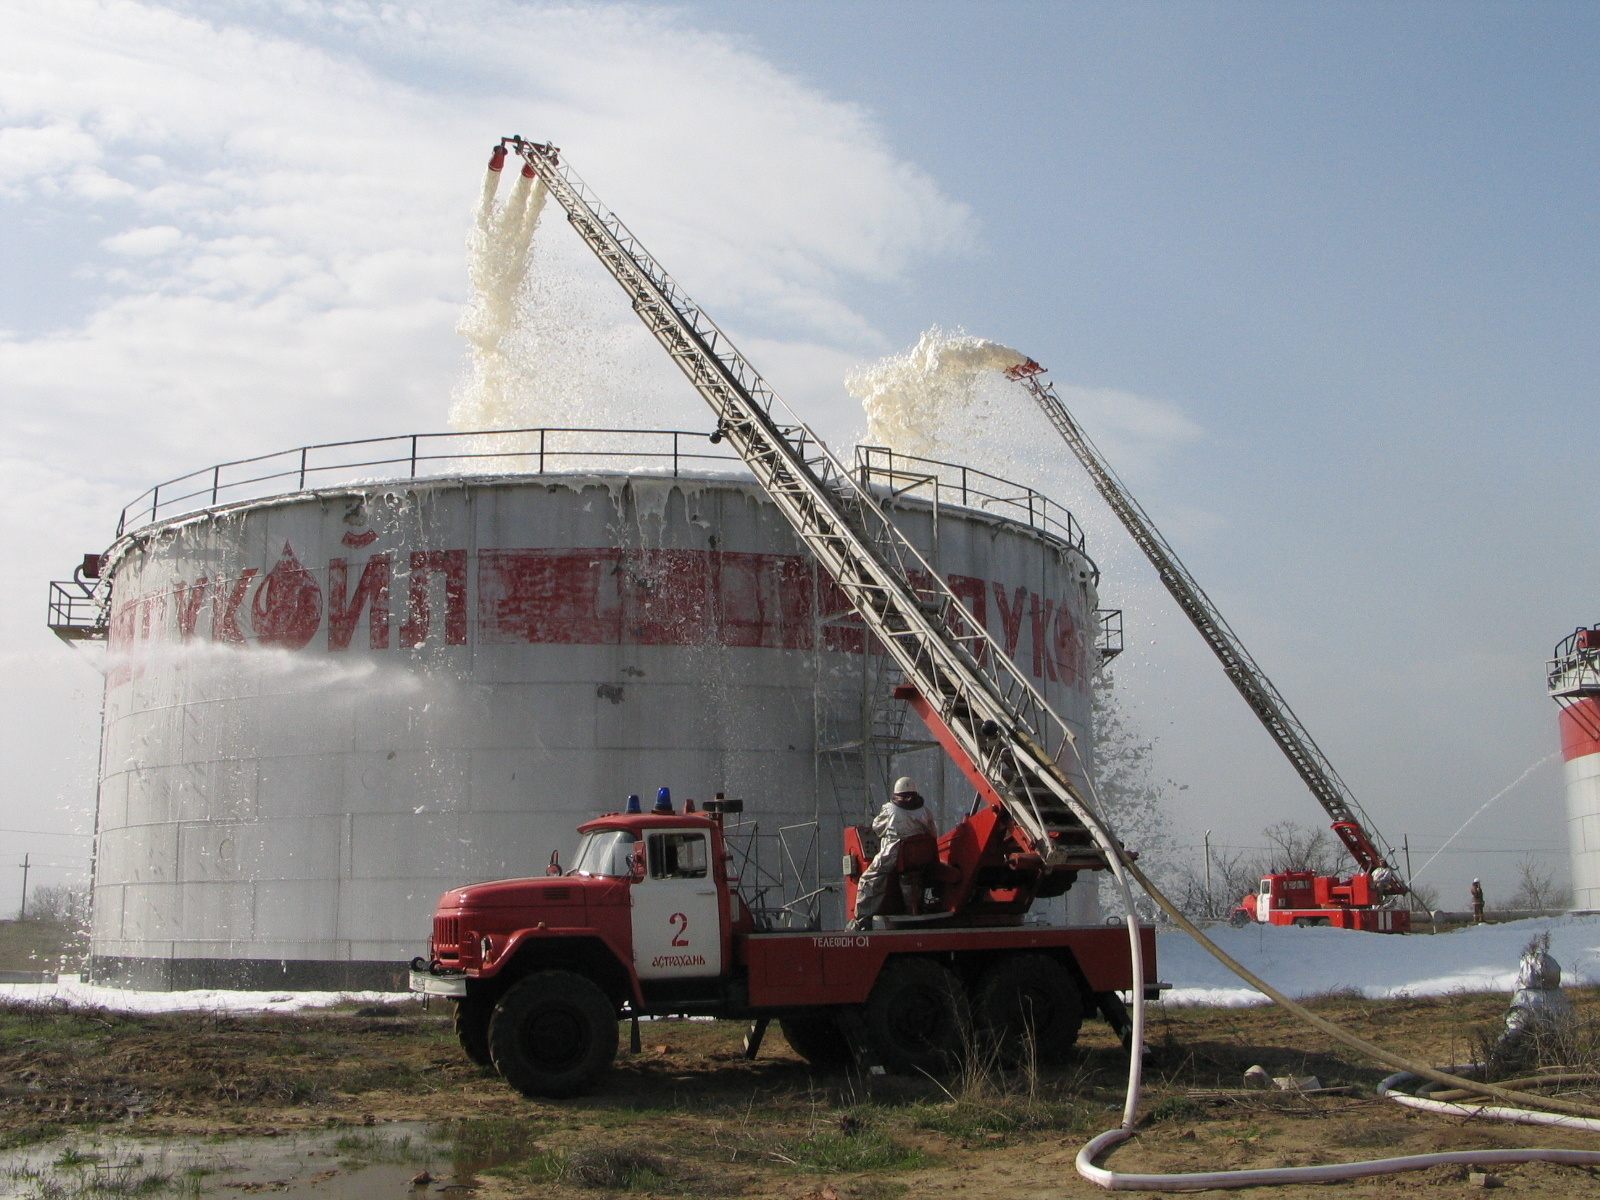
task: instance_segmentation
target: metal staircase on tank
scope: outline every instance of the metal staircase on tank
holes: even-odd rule
[[[512,136],[501,144],[523,157],[562,207],[570,223],[627,294],[637,314],[710,406],[717,420],[717,436],[727,440],[920,697],[931,707],[1047,867],[1103,865],[1104,857],[1073,810],[1090,807],[1058,760],[1073,750],[1076,735],[888,517],[877,498],[786,406],[714,323],[569,167],[562,163],[557,148]]]
[[[838,813],[848,824],[861,820],[870,821],[889,795],[893,778],[899,773],[898,757],[939,745],[933,739],[912,736],[906,729],[910,708],[905,700],[895,698],[895,690],[906,681],[894,660],[881,649],[868,646],[860,656],[860,669],[850,696],[817,694],[819,710],[817,751],[819,783],[836,798]]]

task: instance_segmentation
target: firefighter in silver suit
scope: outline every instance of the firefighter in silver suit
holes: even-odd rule
[[[873,917],[881,903],[897,865],[900,841],[918,835],[938,836],[937,824],[911,778],[902,776],[896,781],[890,801],[885,804],[873,823],[874,832],[879,836],[879,849],[857,883],[855,914],[847,928],[858,931],[871,929]]]

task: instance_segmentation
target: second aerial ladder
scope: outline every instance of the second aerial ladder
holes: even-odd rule
[[[1160,579],[1218,659],[1228,677],[1331,819],[1333,830],[1358,866],[1357,875],[1344,883],[1307,872],[1285,872],[1263,893],[1277,899],[1280,892],[1328,892],[1321,902],[1302,905],[1304,912],[1320,911],[1326,905],[1359,909],[1373,908],[1409,890],[1395,867],[1396,857],[1308,731],[1216,607],[1059,398],[1038,363],[1029,360],[1005,373],[1024,385],[1073,452],[1105,500],[1154,567]],[[1373,928],[1397,932],[1409,922],[1379,919],[1370,922]],[[1302,924],[1321,918],[1299,917]]]

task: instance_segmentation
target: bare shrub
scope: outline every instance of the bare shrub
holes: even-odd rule
[[[1409,882],[1413,909],[1425,912],[1433,912],[1439,909],[1441,901],[1440,889],[1437,885]]]
[[[1093,677],[1094,779],[1102,811],[1116,837],[1126,846],[1140,853],[1142,867],[1162,890],[1182,887],[1169,813],[1169,792],[1187,787],[1155,776],[1154,742],[1140,734],[1120,704],[1109,669]],[[1101,889],[1101,900],[1107,915],[1122,916],[1121,899],[1115,888],[1107,887]],[[1165,919],[1152,901],[1136,892],[1135,902],[1142,920]]]
[[[1511,910],[1529,910],[1566,908],[1570,903],[1570,889],[1556,881],[1553,871],[1543,866],[1539,858],[1531,854],[1524,854],[1518,862],[1518,884],[1507,905]]]
[[[89,890],[82,885],[60,884],[40,887],[30,890],[25,918],[53,922],[76,930],[87,925],[89,910]]]

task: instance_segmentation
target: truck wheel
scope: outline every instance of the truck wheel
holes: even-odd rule
[[[911,957],[888,960],[866,1002],[863,1016],[872,1045],[885,1069],[902,1074],[936,1073],[948,1069],[960,1056],[966,1044],[969,1020],[965,996],[955,975],[932,960]]]
[[[786,1016],[779,1019],[780,1027],[791,1048],[806,1061],[817,1067],[835,1067],[851,1065],[853,1058],[847,1039],[833,1016],[828,1015],[810,1016]]]
[[[551,970],[534,973],[519,981],[499,1000],[489,1025],[488,1043],[493,1064],[505,1080],[525,1096],[563,1099],[583,1092],[609,1067],[615,1057],[618,1039],[618,1016],[614,1005],[592,981],[571,971]]]
[[[494,1009],[492,1004],[482,999],[463,998],[457,1001],[453,1020],[454,1030],[463,1051],[469,1060],[475,1064],[484,1067],[493,1067],[489,1044],[489,1028]]]
[[[1230,913],[1228,920],[1229,925],[1234,928],[1242,928],[1249,924],[1251,920],[1250,916],[1243,908],[1235,909]]]
[[[1057,1062],[1077,1041],[1083,1017],[1083,1002],[1073,975],[1059,962],[1044,954],[1015,954],[1002,959],[984,973],[974,993],[974,1018],[980,1032],[1004,1062],[1015,1063],[1025,1058],[1030,1037],[1039,1063]]]

